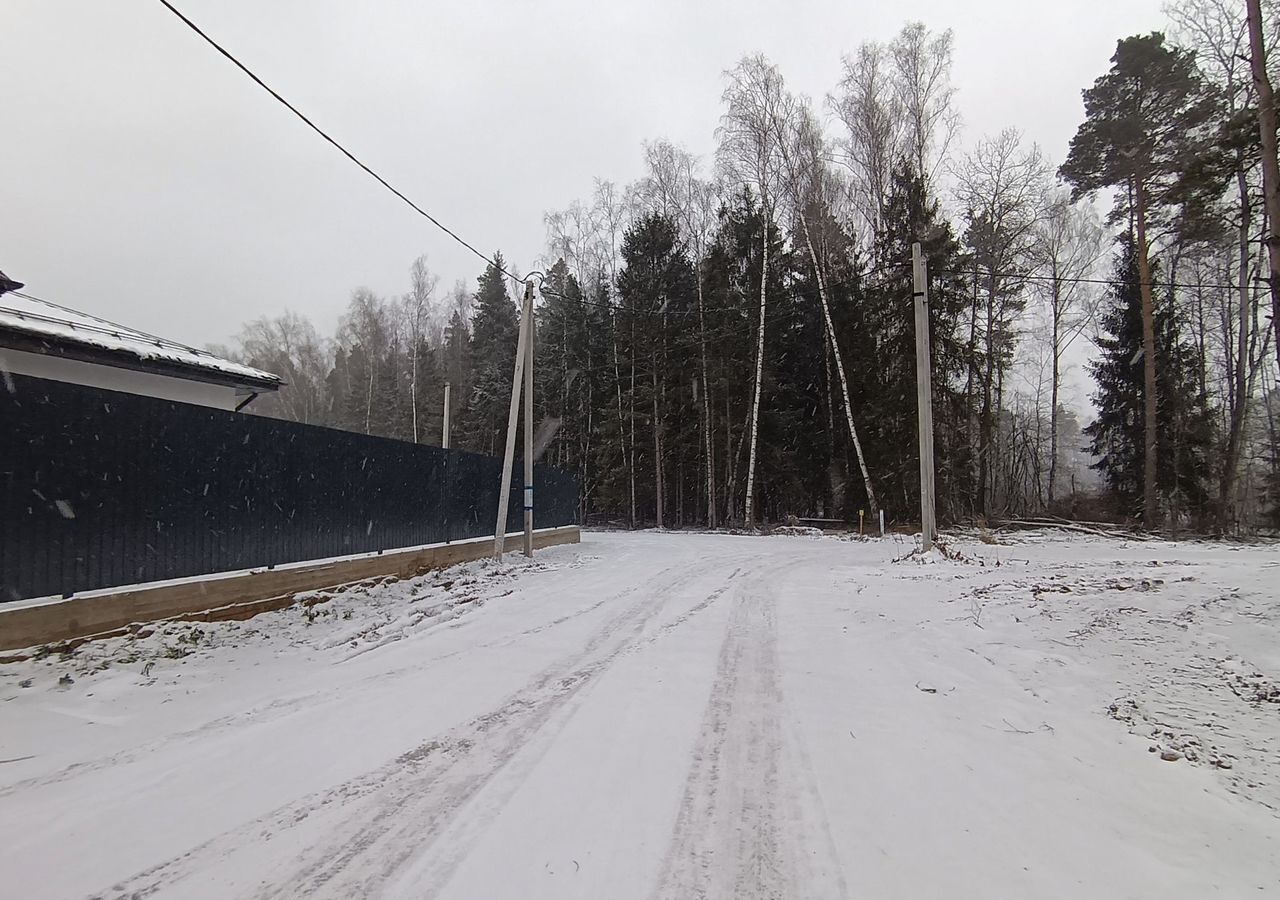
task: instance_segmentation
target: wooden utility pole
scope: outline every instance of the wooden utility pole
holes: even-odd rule
[[[508,424],[494,540],[494,559],[501,561],[505,545],[506,525],[513,468],[517,425],[520,408],[521,382],[525,367],[532,327],[532,282],[527,282],[521,317],[514,368]],[[530,454],[525,466],[532,466]],[[528,382],[531,386],[531,374]]]
[[[442,435],[442,449],[449,449],[450,445],[450,393],[451,387],[450,382],[446,381],[444,388],[444,401]]]
[[[534,464],[533,454],[534,448],[534,318],[532,285],[526,291],[522,313],[522,322],[525,330],[524,389],[525,393],[524,426],[524,489],[523,493],[524,523],[523,551],[526,558],[533,558],[534,478],[533,474]]]
[[[1263,33],[1263,23],[1260,0],[1246,0],[1250,48],[1251,69],[1258,97],[1257,115],[1260,133],[1264,204],[1267,221],[1266,245],[1269,263],[1269,286],[1272,305],[1272,325],[1275,336],[1277,359],[1280,363],[1280,162],[1277,137],[1277,114],[1275,97],[1267,66],[1267,53]]]
[[[932,549],[936,535],[934,489],[935,478],[931,378],[931,343],[929,329],[929,312],[927,290],[927,269],[919,241],[912,244],[913,290],[915,324],[917,393],[921,495],[921,523],[922,549],[927,552]]]

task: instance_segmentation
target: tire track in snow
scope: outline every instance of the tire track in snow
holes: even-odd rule
[[[433,900],[447,887],[454,874],[483,836],[489,825],[502,811],[550,746],[550,741],[543,741],[512,762],[519,772],[508,771],[505,776],[513,780],[508,789],[497,791],[495,796],[477,797],[467,808],[465,816],[458,816],[438,837],[444,852],[429,851],[421,854],[398,875],[394,884],[390,885],[388,896],[411,897],[415,900]],[[744,570],[739,566],[725,579],[725,583],[680,614],[665,622],[646,636],[625,648],[625,652],[630,653],[654,643],[713,605],[728,593]],[[565,720],[556,724],[557,732],[578,712],[575,706],[569,706],[556,711]]]
[[[261,883],[256,896],[372,896],[412,858],[423,856],[464,805],[498,774],[566,703],[624,653],[646,644],[645,630],[682,587],[706,575],[700,562],[692,561],[656,574],[651,580],[613,595],[613,602],[632,602],[601,625],[580,649],[548,667],[496,709],[413,748],[379,768],[330,789],[309,795],[217,836],[183,854],[138,873],[96,896],[144,897],[217,867],[239,848],[286,833],[315,815],[328,813],[334,821],[322,841],[274,867],[272,881]],[[649,636],[650,642],[723,596],[731,584],[727,582]],[[518,783],[508,787],[508,795],[520,787]]]
[[[800,791],[812,800],[812,777],[804,752],[796,753],[805,784],[793,785],[784,764],[783,706],[777,644],[775,598],[759,583],[739,597],[729,622],[675,825],[652,900],[683,900],[730,897],[753,900],[806,896],[817,879],[809,855],[817,851],[828,857],[839,897],[848,891],[836,863],[823,810],[807,804],[820,817],[825,847],[813,848],[796,832],[804,820]]]
[[[463,654],[513,644],[525,637],[554,628],[595,611],[600,607],[620,598],[616,595],[603,598],[552,620],[505,637],[433,656],[411,664],[388,669],[365,676],[344,686],[337,692],[329,686],[267,701],[249,708],[230,713],[99,758],[75,762],[53,771],[0,787],[0,800],[33,789],[58,784],[119,766],[132,764],[176,745],[195,744],[217,734],[273,721],[301,710],[314,711],[326,706],[337,706],[349,694],[406,673],[420,671]],[[356,654],[334,661],[331,665],[343,665],[362,655],[385,648],[389,643],[365,648]],[[451,628],[470,623],[451,623]],[[409,640],[421,635],[408,635]]]

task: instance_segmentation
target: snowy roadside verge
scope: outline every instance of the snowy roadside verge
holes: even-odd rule
[[[390,576],[331,589],[297,593],[291,605],[247,619],[209,622],[169,620],[141,624],[132,633],[74,644],[39,647],[25,660],[0,665],[0,715],[7,723],[0,731],[0,787],[58,763],[45,758],[50,730],[55,736],[87,723],[110,726],[97,732],[109,751],[116,741],[133,742],[169,728],[191,724],[278,694],[283,683],[296,682],[300,691],[315,674],[393,643],[443,628],[457,627],[485,605],[511,597],[518,579],[581,565],[581,551],[568,545],[541,551],[532,561],[513,554],[500,566],[487,559],[467,562],[402,580]],[[78,728],[76,741],[87,740]]]
[[[1135,751],[1147,753],[1154,765],[1180,764],[1211,769],[1227,789],[1280,815],[1280,598],[1273,586],[1280,564],[1277,548],[1207,541],[1130,540],[1031,530],[1002,536],[994,544],[966,535],[949,541],[947,548],[959,558],[949,566],[928,565],[915,576],[933,581],[953,611],[952,623],[973,638],[970,651],[1011,672],[1036,696],[1053,697],[1086,692],[1096,713],[1114,720],[1132,735]],[[1015,733],[1042,728],[1040,723],[1009,725]]]

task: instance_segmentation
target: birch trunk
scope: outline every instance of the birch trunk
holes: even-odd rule
[[[714,529],[716,525],[714,460],[712,439],[713,435],[711,411],[710,384],[708,372],[703,280],[701,263],[699,260],[697,277],[701,364],[703,395],[703,404],[707,494],[707,527]]]
[[[1048,479],[1048,502],[1051,507],[1054,502],[1056,478],[1058,463],[1058,402],[1060,378],[1061,352],[1060,342],[1061,296],[1061,286],[1056,270],[1052,276],[1052,297],[1051,301],[1052,337],[1051,408],[1050,417],[1050,457]]]
[[[416,392],[417,374],[418,340],[415,339],[411,357],[411,380],[410,385],[412,426],[414,443],[418,443],[419,439]]]
[[[852,414],[850,394],[844,367],[830,312],[825,278],[817,256],[805,215],[801,212],[800,220],[808,249],[818,282],[819,293],[826,329],[834,356],[842,393],[846,421],[855,450],[872,516],[876,516],[878,512],[878,504],[866,464],[864,455]],[[760,329],[763,335],[763,311]],[[764,301],[762,292],[762,311]]]
[[[765,347],[765,333],[768,271],[769,257],[769,227],[770,219],[767,204],[762,204],[764,211],[762,233],[762,261],[760,295],[760,311],[754,384],[750,423],[750,437],[747,479],[744,510],[745,525],[750,531],[755,529],[754,487],[758,434],[759,409],[762,386],[763,355]]]

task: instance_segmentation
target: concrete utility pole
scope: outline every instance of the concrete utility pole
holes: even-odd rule
[[[449,449],[450,445],[450,393],[451,387],[450,382],[446,381],[444,388],[444,407],[443,411],[442,446],[443,449]]]
[[[533,525],[534,483],[533,479],[534,461],[533,457],[534,445],[534,319],[532,286],[526,290],[522,319],[527,330],[525,346],[524,473],[523,503],[524,507],[524,528],[523,551],[526,558],[533,558]]]
[[[919,241],[912,244],[913,290],[915,320],[917,392],[921,493],[921,519],[922,549],[927,552],[932,549],[936,535],[934,494],[935,488],[933,425],[931,381],[931,345],[929,329],[929,312],[927,290],[927,268]]]
[[[533,282],[527,282],[522,311],[513,376],[506,442],[495,531],[494,560],[501,561],[505,545],[506,525],[515,449],[516,429],[520,408],[521,383],[532,335]],[[531,506],[531,491],[526,491],[526,505]],[[531,398],[532,376],[530,371],[527,381]],[[531,452],[526,462],[526,470],[532,466]],[[526,524],[531,523],[531,513],[526,513]],[[531,534],[525,539],[531,544]],[[526,422],[526,433],[530,426]],[[531,411],[531,399],[529,405]]]

